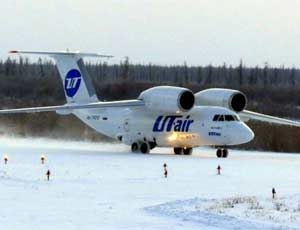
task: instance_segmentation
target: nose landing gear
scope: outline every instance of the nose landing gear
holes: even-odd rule
[[[228,156],[228,151],[225,147],[224,149],[218,148],[216,152],[217,157],[220,158],[227,158]]]

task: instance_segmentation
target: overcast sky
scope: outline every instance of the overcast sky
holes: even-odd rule
[[[0,29],[0,54],[3,58],[7,57],[7,51],[11,49],[42,50],[52,51],[70,49],[115,55],[113,62],[118,62],[125,56],[129,56],[131,62],[140,63],[173,64],[182,64],[185,60],[189,65],[226,64],[238,65],[240,58],[248,66],[263,65],[266,61],[273,66],[286,65],[300,67],[300,0],[294,0],[169,0],[51,0],[47,1],[39,0],[1,0],[0,7]]]

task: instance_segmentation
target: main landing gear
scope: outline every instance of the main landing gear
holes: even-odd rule
[[[174,153],[177,155],[183,155],[181,154],[186,155],[191,155],[193,150],[192,148],[188,148],[174,147]]]
[[[224,148],[220,149],[222,148],[218,148],[216,152],[217,157],[220,158],[227,158],[228,156],[228,149]]]
[[[152,149],[157,145],[153,142],[149,142],[146,141],[142,142],[133,142],[131,146],[131,150],[133,153],[137,153],[139,152],[145,154],[149,154],[151,149]]]

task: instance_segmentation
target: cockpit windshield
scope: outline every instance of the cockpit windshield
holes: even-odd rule
[[[231,121],[239,121],[239,120],[238,116],[234,115],[228,115],[230,114],[224,115],[220,114],[216,114],[215,116],[214,114],[213,121],[222,121],[220,122],[226,121],[230,122]]]

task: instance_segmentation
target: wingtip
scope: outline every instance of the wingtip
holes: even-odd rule
[[[12,50],[8,52],[11,54],[15,54],[19,52],[16,50]]]

